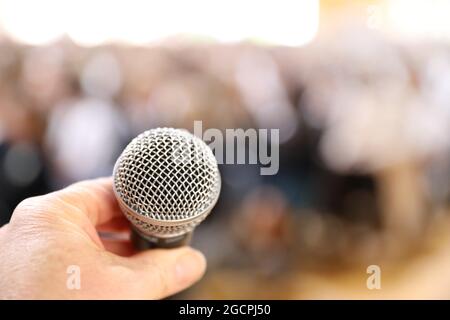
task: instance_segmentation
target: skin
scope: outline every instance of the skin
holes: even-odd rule
[[[129,240],[116,241],[101,239],[98,231],[120,233],[129,229],[128,223],[119,208],[112,190],[112,181],[110,177],[76,183],[59,191],[45,195],[26,199],[18,205],[13,214],[10,223],[0,228],[0,299],[158,299],[166,297],[185,289],[200,279],[206,268],[205,258],[201,253],[189,247],[151,250],[136,253]],[[79,266],[80,276],[80,289],[69,289],[67,283],[71,275],[68,271],[72,265]]]

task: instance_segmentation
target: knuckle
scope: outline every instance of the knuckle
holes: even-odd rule
[[[51,212],[53,211],[55,204],[49,197],[43,196],[38,196],[25,199],[20,202],[15,209],[11,218],[11,223],[18,224],[28,224],[34,221],[44,221],[51,222],[52,218]]]
[[[18,212],[34,210],[39,204],[40,197],[31,197],[23,200],[17,205],[15,211],[20,211]]]

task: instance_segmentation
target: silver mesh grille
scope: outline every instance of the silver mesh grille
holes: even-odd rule
[[[220,176],[215,158],[211,150],[203,141],[184,130],[168,128],[159,128],[144,132],[131,141],[119,158],[114,169],[114,189],[124,211],[135,227],[145,234],[164,236],[173,236],[190,231],[205,218],[216,202],[220,191]]]

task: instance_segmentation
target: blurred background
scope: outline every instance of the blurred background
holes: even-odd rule
[[[358,0],[173,1],[51,1],[0,0],[0,225],[7,223],[15,206],[26,197],[46,193],[76,181],[111,174],[114,161],[131,138],[145,130],[163,125],[193,130],[194,120],[203,120],[203,128],[280,128],[280,170],[276,176],[261,176],[257,165],[220,165],[223,183],[221,197],[212,215],[196,230],[193,245],[206,253],[209,265],[205,279],[176,298],[265,298],[269,299],[356,298],[450,298],[450,19],[450,0]],[[381,290],[369,290],[366,285],[368,265],[381,267]]]

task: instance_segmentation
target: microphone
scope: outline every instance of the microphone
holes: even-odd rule
[[[221,186],[221,179],[216,159],[210,148],[201,139],[182,129],[166,128],[157,128],[143,132],[129,143],[117,160],[113,171],[114,191],[121,209],[132,225],[131,239],[136,248],[142,250],[150,248],[172,248],[189,244],[194,228],[202,222],[209,214],[219,198]]]

